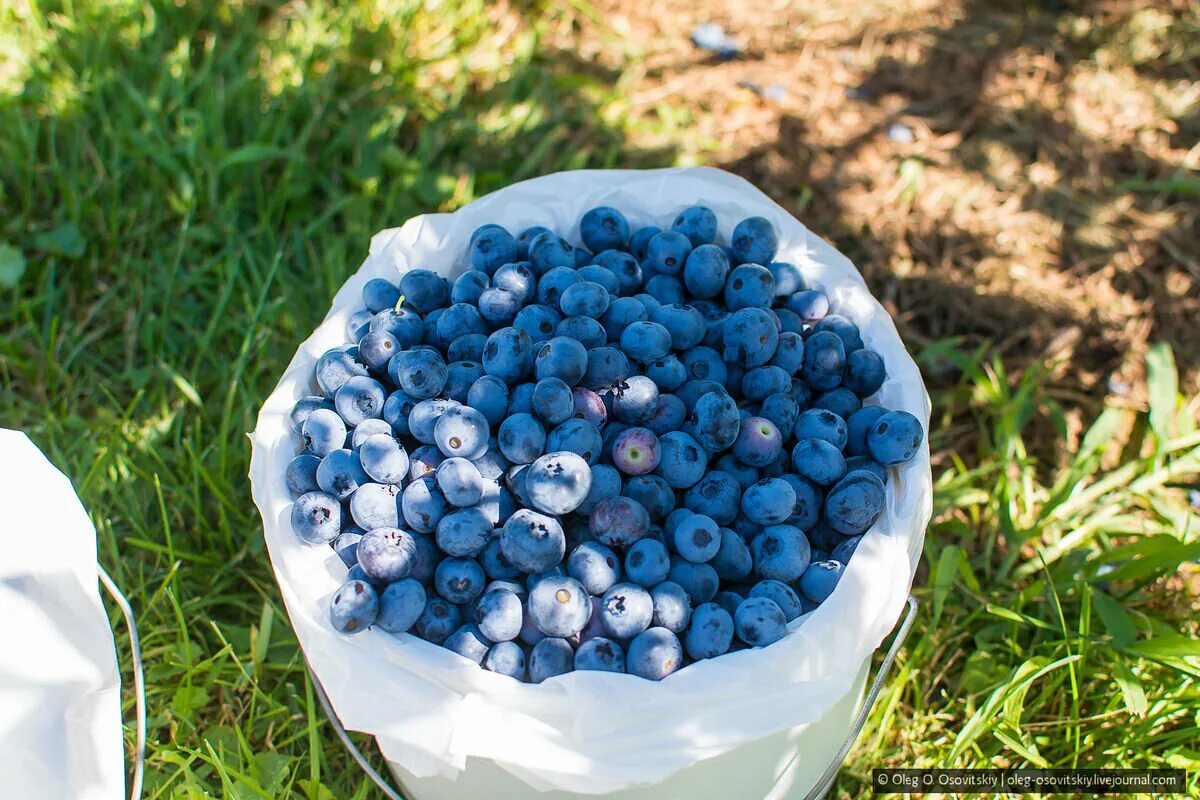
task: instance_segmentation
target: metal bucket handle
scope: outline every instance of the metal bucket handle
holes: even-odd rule
[[[815,800],[823,796],[862,729],[894,661],[913,624],[918,607],[918,601],[910,594],[907,601],[907,610],[892,642],[881,663],[849,732],[841,747],[815,786],[809,791],[803,800]],[[376,770],[371,766],[366,757],[350,738],[337,716],[318,678],[306,660],[306,667],[318,698],[334,730],[352,757],[380,790],[391,800],[407,800],[403,794],[397,790]]]
[[[136,716],[136,738],[133,771],[130,792],[130,800],[140,800],[143,786],[146,738],[146,708],[143,665],[138,631],[135,619],[130,603],[111,577],[99,563],[97,569],[100,582],[122,612],[130,636],[131,656],[134,684]]]

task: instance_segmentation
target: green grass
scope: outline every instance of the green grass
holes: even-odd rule
[[[132,598],[142,630],[150,705],[147,797],[374,797],[322,718],[277,594],[246,478],[254,414],[296,346],[324,315],[333,292],[360,263],[370,234],[423,211],[451,209],[517,179],[560,169],[671,164],[674,151],[638,149],[639,132],[622,116],[621,77],[546,44],[550,34],[597,22],[588,8],[523,5],[499,12],[484,2],[307,3],[282,5],[83,2],[58,6],[0,2],[0,424],[24,429],[74,481],[98,528],[101,559]],[[939,341],[921,355],[935,381],[936,517],[928,538],[920,619],[839,783],[839,795],[867,795],[871,767],[1021,765],[1200,766],[1193,730],[1200,712],[1194,583],[1200,519],[1182,489],[1200,476],[1197,397],[1180,398],[1168,349],[1152,350],[1150,407],[1109,408],[1098,417],[1052,390],[1052,367],[1010,375],[989,355]]]

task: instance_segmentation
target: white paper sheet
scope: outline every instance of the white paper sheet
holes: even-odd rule
[[[98,591],[95,531],[72,486],[22,432],[0,429],[0,508],[4,508],[0,536],[0,664],[0,795],[6,800],[44,800],[51,797],[78,800],[117,800],[125,795],[125,768],[120,709],[120,678],[112,633]]]
[[[809,283],[826,288],[835,310],[855,320],[868,346],[884,356],[889,376],[878,397],[883,406],[909,411],[928,424],[929,400],[916,365],[903,346],[889,316],[868,291],[852,263],[746,181],[716,169],[692,168],[645,171],[580,171],[555,174],[510,186],[450,214],[424,215],[373,237],[366,261],[338,292],[326,321],[301,346],[258,417],[250,475],[274,569],[299,641],[346,727],[379,736],[384,755],[419,776],[456,775],[470,757],[490,758],[534,787],[595,794],[657,782],[688,765],[780,730],[817,720],[847,692],[864,661],[890,631],[904,606],[930,515],[932,490],[928,446],[889,480],[887,510],[860,545],[833,595],[814,612],[793,623],[791,635],[767,648],[741,651],[681,670],[658,684],[627,675],[578,671],[532,686],[486,671],[448,651],[408,635],[394,636],[376,629],[350,638],[336,633],[327,620],[327,600],[344,579],[347,570],[330,548],[305,546],[291,531],[284,469],[299,447],[287,416],[296,399],[314,392],[312,366],[324,350],[344,344],[347,317],[361,306],[361,287],[372,277],[395,279],[406,268],[428,268],[452,277],[463,271],[469,234],[482,223],[497,222],[515,233],[536,223],[550,227],[578,242],[578,217],[595,205],[613,205],[625,214],[634,228],[651,223],[667,229],[679,209],[701,203],[716,211],[724,238],[741,218],[760,214],[773,222],[781,235],[778,260],[798,263]]]

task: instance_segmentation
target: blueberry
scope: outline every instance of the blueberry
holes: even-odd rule
[[[438,335],[442,341],[451,342],[459,336],[469,334],[483,334],[487,332],[487,326],[476,305],[464,302],[455,304],[447,308],[439,318],[437,324]]]
[[[860,456],[854,456],[846,459],[847,471],[847,476],[856,471],[863,471],[868,472],[876,477],[886,486],[888,480],[887,469],[877,462],[868,455],[862,455]]]
[[[860,397],[866,397],[878,391],[886,378],[886,370],[882,359],[876,352],[865,349],[859,349],[851,352],[847,355],[843,385]]]
[[[345,423],[335,410],[319,407],[307,416],[302,424],[302,440],[307,450],[316,456],[323,457],[343,447],[347,434],[347,428]]]
[[[571,417],[574,410],[574,400],[571,387],[566,384],[561,378],[551,377],[539,381],[535,385],[531,401],[531,405],[536,415],[544,422],[550,425],[557,425]]]
[[[671,487],[662,477],[652,474],[637,476],[631,476],[626,481],[622,494],[627,497],[636,501],[644,507],[652,521],[663,520],[674,506],[675,502],[675,496]]]
[[[717,469],[732,476],[743,490],[751,485],[759,479],[758,470],[738,460],[733,454],[729,453],[721,457],[716,464]]]
[[[666,434],[660,438],[661,459],[656,472],[667,484],[676,489],[686,489],[696,484],[702,478],[707,467],[708,455],[702,446],[690,435],[681,431],[675,431]]]
[[[656,435],[662,435],[678,429],[683,425],[688,415],[688,411],[682,400],[671,394],[659,394],[654,411],[650,417],[645,421],[645,427]]]
[[[604,500],[618,496],[621,491],[621,479],[620,474],[612,465],[599,464],[591,466],[592,476],[592,483],[588,495],[576,510],[581,514],[590,514],[598,504]]]
[[[828,598],[833,592],[845,568],[844,564],[836,559],[812,563],[801,578],[799,584],[801,590],[807,599],[819,604]]]
[[[809,324],[814,324],[820,321],[829,313],[830,305],[829,299],[823,291],[816,289],[812,289],[795,293],[787,300],[786,307],[799,316],[802,321]]]
[[[524,650],[517,644],[511,641],[504,641],[493,645],[484,657],[482,665],[485,669],[520,680],[524,679],[526,672],[526,660]]]
[[[685,302],[686,296],[683,284],[675,275],[655,274],[648,279],[644,288],[646,293],[656,300],[659,305],[681,303]]]
[[[771,262],[766,265],[773,277],[775,285],[775,297],[780,298],[788,297],[807,288],[802,273],[796,265],[786,262]]]
[[[291,524],[297,535],[305,542],[311,545],[326,544],[334,540],[341,530],[342,508],[337,497],[323,492],[314,491],[302,495],[294,501],[290,515]]]
[[[674,354],[670,354],[645,365],[644,374],[655,382],[661,392],[672,392],[682,386],[689,376],[686,368],[682,361]]]
[[[745,600],[740,604],[735,615],[735,630],[739,639],[751,646],[766,646],[782,638],[787,633],[786,618],[781,608],[771,599],[764,597],[752,597]]]
[[[603,287],[611,299],[621,296],[621,282],[617,275],[605,267],[595,264],[589,264],[578,268],[578,273],[582,281],[595,283]]]
[[[801,530],[789,525],[774,525],[763,529],[751,542],[751,550],[755,564],[755,572],[760,578],[777,580],[787,583],[797,580],[807,567],[811,557],[811,549],[807,539]]]
[[[695,297],[708,299],[717,297],[723,292],[730,272],[730,261],[723,249],[711,244],[703,244],[698,246],[687,256],[683,271],[683,281],[688,291]]]
[[[529,256],[529,248],[530,244],[535,237],[543,233],[552,234],[551,230],[543,226],[532,226],[523,230],[518,234],[517,239],[519,251],[519,257],[523,260],[528,260]]]
[[[590,464],[597,463],[602,451],[602,438],[596,426],[584,419],[574,417],[551,430],[547,438],[547,450],[551,452],[568,451],[579,455]]]
[[[529,243],[528,249],[529,261],[534,272],[541,276],[555,267],[574,267],[576,263],[573,248],[563,239],[552,232],[546,231],[532,238]]]
[[[615,347],[600,347],[589,351],[588,356],[588,365],[582,382],[585,387],[595,390],[603,389],[619,381],[625,380],[631,373],[629,361],[625,354]]]
[[[686,350],[698,345],[704,337],[706,329],[704,316],[692,306],[683,304],[660,305],[650,315],[650,320],[663,326],[671,335],[671,348],[678,350]]]
[[[642,475],[653,471],[660,462],[660,453],[658,437],[647,428],[633,427],[624,431],[617,437],[612,449],[611,455],[614,466],[628,475]]]
[[[531,588],[528,601],[531,618],[539,630],[547,636],[564,637],[574,636],[587,624],[593,610],[586,589],[574,578],[562,576],[551,576],[540,581]]]
[[[492,521],[484,511],[475,507],[459,509],[446,514],[438,523],[436,530],[436,542],[439,548],[448,555],[462,557],[473,557],[480,554],[492,536],[493,528]]]
[[[621,579],[620,561],[612,550],[599,542],[591,541],[579,545],[570,553],[567,563],[567,571],[569,575],[579,581],[591,595],[602,595]]]
[[[384,528],[369,530],[358,543],[357,552],[358,563],[371,578],[386,583],[397,581],[409,576],[414,564],[416,552],[415,542],[410,534],[396,528]]]
[[[844,540],[835,547],[831,554],[831,558],[847,566],[863,536],[854,536]]]
[[[587,422],[598,430],[604,427],[607,420],[607,411],[603,399],[595,392],[590,389],[576,386],[571,390],[572,400],[572,412],[571,417]]]
[[[627,549],[625,557],[625,570],[628,581],[644,588],[650,588],[666,580],[670,567],[669,555],[666,546],[656,539],[645,538],[636,542]]]
[[[521,630],[523,615],[523,608],[521,600],[515,593],[506,589],[498,588],[488,590],[477,599],[473,608],[473,618],[483,635],[493,642],[506,642],[517,638]]]
[[[353,527],[342,531],[330,544],[347,567],[353,567],[357,562],[357,545],[364,532],[361,528]]]
[[[569,267],[555,267],[544,274],[537,280],[536,289],[537,303],[552,308],[558,308],[564,291],[583,280],[576,269]]]
[[[813,326],[813,333],[830,332],[834,333],[842,340],[846,354],[863,348],[864,344],[858,327],[850,320],[844,316],[837,314],[829,314]]]
[[[437,468],[446,457],[434,445],[422,445],[413,451],[410,457],[409,479],[416,480],[428,476],[433,479]]]
[[[654,297],[644,292],[633,295],[635,299],[641,303],[648,313],[652,312],[656,308],[663,304]]]
[[[727,378],[727,367],[725,362],[717,351],[707,346],[697,346],[682,353],[680,359],[685,367],[689,377],[693,379],[714,381],[718,384],[723,384]]]
[[[481,412],[490,425],[494,426],[498,425],[506,418],[509,400],[509,390],[507,382],[493,375],[484,375],[477,378],[471,385],[466,396],[466,404]]]
[[[594,252],[612,249],[625,249],[631,233],[629,223],[619,210],[609,207],[601,206],[589,210],[583,214],[580,223],[580,235],[586,247]]]
[[[434,350],[421,349],[406,351],[395,356],[389,364],[389,377],[409,396],[419,400],[432,398],[441,393],[448,377],[447,366],[441,354]]]
[[[724,360],[750,368],[767,364],[773,356],[778,345],[779,335],[775,317],[766,309],[750,307],[740,309],[729,316],[722,329],[722,341],[724,345]],[[806,359],[808,355],[806,347]]]
[[[596,637],[585,640],[575,652],[574,661],[574,669],[578,671],[600,671],[622,673],[626,672],[626,657],[623,648],[616,642],[604,637]]]
[[[456,630],[462,623],[461,612],[457,606],[439,597],[429,597],[426,602],[425,607],[413,628],[414,633],[419,637],[435,644],[442,644],[452,632]]]
[[[771,421],[761,417],[749,417],[743,421],[731,449],[733,454],[742,462],[753,467],[764,467],[776,460],[782,451],[782,437],[779,431]]]
[[[346,331],[349,339],[353,341],[358,341],[370,331],[370,323],[374,316],[371,311],[364,309],[359,309],[351,314],[347,320]]]
[[[471,242],[469,256],[472,267],[489,275],[494,274],[501,266],[518,260],[520,256],[519,247],[516,239],[504,229],[497,226],[490,226],[485,230],[478,231]]]
[[[898,410],[889,412],[879,417],[870,427],[867,434],[867,447],[870,454],[877,462],[886,467],[894,466],[905,463],[913,458],[920,449],[924,435],[923,426],[917,418],[908,412]]]
[[[483,492],[484,480],[478,469],[472,462],[460,457],[446,458],[436,469],[436,478],[438,485],[447,501],[453,505],[460,507],[472,506],[479,502]]]
[[[396,338],[386,331],[380,330],[367,333],[359,339],[359,360],[370,369],[380,373],[385,371],[391,358],[400,350],[400,345]]]
[[[380,418],[370,418],[356,425],[350,433],[351,449],[358,451],[367,438],[374,435],[385,435],[395,440],[395,433],[391,426],[384,420]]]
[[[732,618],[736,611],[738,605],[745,599],[743,595],[731,590],[723,590],[714,597],[713,602],[730,614],[730,629],[732,632]]]
[[[628,497],[619,496],[609,498],[597,504],[590,513],[591,528],[597,540],[610,547],[625,547],[632,544],[646,535],[650,524],[650,517],[645,507],[640,503]]]
[[[522,298],[514,293],[498,287],[489,287],[482,292],[477,303],[479,317],[493,328],[513,324],[522,308]]]
[[[814,439],[820,439],[828,442],[840,451],[847,446],[848,438],[848,431],[846,422],[839,416],[832,411],[820,409],[811,409],[800,414],[792,433],[797,440]]]
[[[285,480],[291,495],[296,496],[319,490],[316,474],[321,459],[314,455],[306,453],[302,453],[290,461],[285,472]]]
[[[763,597],[772,600],[783,612],[786,621],[790,622],[800,616],[802,612],[801,600],[794,590],[788,585],[777,580],[765,580],[756,584],[750,591],[748,598]]]
[[[813,408],[831,411],[844,419],[848,419],[850,415],[861,408],[861,401],[855,394],[845,387],[837,387],[818,396],[812,403]]]
[[[409,577],[420,582],[424,585],[428,585],[432,583],[436,567],[442,557],[432,536],[419,533],[412,534],[415,545],[415,554],[413,568]]]
[[[444,647],[478,664],[482,665],[492,645],[474,624],[467,624],[462,626],[448,637],[443,644]]]
[[[486,452],[489,438],[489,425],[483,414],[473,408],[462,406],[456,406],[446,410],[439,418],[434,429],[434,438],[440,450],[448,457],[460,456],[469,460],[480,457]]]
[[[522,573],[507,560],[501,549],[499,537],[494,535],[485,546],[478,559],[486,575],[493,580],[515,579],[519,577]]]
[[[542,425],[531,413],[514,413],[501,423],[497,437],[501,451],[506,459],[516,464],[524,464],[531,463],[545,451],[546,441],[546,432]]]
[[[787,482],[791,487],[796,498],[787,523],[804,530],[810,530],[817,523],[821,513],[823,502],[823,495],[820,489],[811,482],[800,476],[789,472],[780,476],[780,480]]]
[[[687,490],[683,502],[685,507],[692,512],[712,518],[718,525],[729,524],[737,514],[742,490],[736,479],[729,473],[717,469],[707,472],[698,483]]]
[[[500,378],[511,385],[523,380],[532,371],[534,355],[533,341],[527,332],[515,327],[500,328],[489,336],[483,352],[482,363],[486,373]],[[551,332],[553,332],[553,323],[549,323]]]
[[[621,583],[610,588],[603,596],[600,606],[601,619],[608,636],[616,640],[630,639],[648,628],[653,620],[654,606],[651,594],[642,587],[632,583]]]
[[[391,425],[396,433],[402,435],[410,435],[409,418],[413,411],[417,401],[402,390],[397,390],[389,395],[384,405],[382,413],[382,419]]]
[[[601,320],[607,338],[618,342],[627,325],[649,319],[649,314],[641,303],[633,297],[621,297],[612,301],[605,312]]]
[[[868,454],[867,443],[867,433],[877,419],[887,413],[887,409],[880,406],[866,406],[854,412],[845,420],[846,436],[844,447],[847,454],[857,456]]]
[[[652,225],[640,228],[631,235],[629,243],[629,251],[639,263],[644,261],[650,240],[657,234],[661,232],[661,228]]]
[[[555,335],[578,340],[585,348],[589,350],[603,346],[608,338],[604,327],[600,321],[585,316],[574,316],[565,318],[556,325]]]
[[[672,338],[670,332],[661,324],[650,321],[636,321],[627,326],[620,335],[620,345],[625,354],[637,361],[650,362],[668,355],[672,346]]]
[[[428,315],[432,310],[444,307],[449,299],[449,287],[443,278],[430,270],[422,269],[414,269],[403,274],[400,281],[400,292],[404,297],[404,306],[416,310],[418,313]]]
[[[317,382],[322,391],[327,398],[333,398],[339,388],[349,379],[356,376],[367,377],[367,368],[357,361],[343,350],[339,349],[333,349],[323,354],[317,361],[315,367],[315,374]]]
[[[706,603],[697,607],[692,614],[684,641],[686,652],[692,658],[697,660],[716,657],[728,652],[733,640],[734,630],[734,620],[729,611],[716,603]]]
[[[629,645],[626,658],[627,669],[629,673],[650,680],[661,680],[678,669],[683,665],[683,652],[679,641],[675,634],[664,627],[652,627],[638,635]]]
[[[387,280],[380,278],[370,279],[363,287],[362,292],[364,303],[369,311],[376,312],[395,307],[400,297],[400,292],[398,288]]]
[[[613,416],[621,422],[633,425],[646,422],[655,412],[659,395],[658,386],[650,379],[641,375],[634,375],[614,385],[608,395],[611,399]]]
[[[778,250],[778,237],[772,224],[764,218],[756,216],[744,219],[735,226],[730,239],[730,245],[736,260],[740,263],[768,264],[773,261]]]
[[[469,604],[482,594],[486,580],[483,570],[476,560],[468,558],[451,557],[443,559],[436,567],[434,575],[434,586],[439,595],[448,601],[458,604]]]
[[[401,516],[400,505],[400,489],[398,485],[388,484],[369,483],[360,487],[350,498],[350,511],[355,522],[365,530],[380,528],[392,528],[399,525]]]
[[[443,393],[451,399],[461,404],[468,404],[470,389],[476,381],[485,376],[485,371],[480,363],[472,361],[461,361],[452,363],[447,366],[447,379]]]
[[[526,490],[535,508],[547,514],[563,515],[574,511],[586,498],[591,487],[591,470],[586,460],[573,452],[559,451],[541,456],[532,463],[526,476]]]
[[[369,478],[362,468],[358,454],[348,449],[339,449],[330,453],[323,459],[316,472],[317,482],[323,492],[330,494],[341,500],[346,500],[361,486],[369,482]]]
[[[690,206],[679,213],[672,224],[672,230],[685,235],[693,247],[698,247],[709,244],[715,241],[717,233],[718,221],[714,212],[706,206]]]
[[[710,561],[718,552],[721,541],[719,527],[715,521],[702,514],[692,514],[681,521],[675,529],[673,540],[676,552],[685,559],[694,563],[704,563]]]
[[[595,264],[606,269],[616,277],[622,294],[631,294],[636,292],[641,288],[643,281],[643,272],[637,259],[628,253],[617,250],[607,250],[597,254],[594,260]]]
[[[693,563],[674,555],[671,561],[671,567],[668,578],[683,587],[687,593],[693,607],[710,601],[716,595],[719,584],[719,579],[714,568],[709,563]]]
[[[304,424],[308,417],[316,410],[323,409],[334,411],[334,406],[327,398],[311,395],[298,399],[289,414],[290,427],[297,432],[301,432]]]
[[[846,473],[845,459],[836,447],[823,439],[805,439],[798,442],[792,452],[792,464],[796,473],[822,487],[830,486],[840,480]]]
[[[674,230],[657,233],[646,243],[646,253],[642,262],[648,274],[661,274],[674,275],[681,271],[694,245],[683,232]]]
[[[531,683],[540,683],[550,678],[574,671],[575,651],[565,639],[554,637],[540,639],[533,647],[528,658],[528,674]]]
[[[804,324],[800,317],[794,312],[786,308],[775,308],[774,312],[780,323],[781,337],[783,333],[792,333],[802,337],[804,330]]]
[[[730,448],[738,438],[742,425],[736,402],[727,394],[722,391],[707,392],[697,400],[691,414],[691,421],[693,425],[696,440],[709,452],[716,453]]]
[[[412,529],[420,533],[431,533],[435,531],[438,524],[447,511],[447,503],[433,478],[423,478],[412,482],[403,490],[401,506],[404,519]]]
[[[335,630],[344,634],[351,634],[363,631],[375,622],[379,609],[379,601],[376,591],[364,581],[353,580],[339,587],[332,597],[330,607],[330,621]]]
[[[790,374],[781,367],[770,365],[749,369],[742,378],[741,384],[743,399],[751,401],[762,401],[767,397],[775,394],[788,392],[791,387],[792,379]]]
[[[380,483],[400,485],[408,473],[410,463],[408,455],[394,437],[388,434],[374,434],[366,438],[358,448],[358,457],[363,470],[371,479]]]
[[[729,528],[720,528],[720,545],[716,554],[709,562],[721,580],[730,581],[739,581],[748,577],[753,569],[753,557],[743,538]]]
[[[771,421],[781,433],[794,431],[795,426],[800,414],[800,407],[796,400],[787,392],[780,392],[768,396],[764,399],[758,415]]]
[[[775,296],[775,285],[772,273],[765,267],[755,263],[738,266],[729,273],[724,291],[725,306],[731,311],[754,307],[764,309],[769,308]]]
[[[487,273],[479,270],[468,270],[458,276],[452,287],[450,299],[452,303],[477,303],[481,293],[492,285],[491,279]]]
[[[561,526],[557,520],[531,510],[522,508],[513,513],[505,523],[500,536],[502,553],[512,565],[528,573],[537,573],[548,569],[560,563],[565,552],[565,537]]]
[[[791,517],[796,501],[795,491],[788,482],[780,478],[765,478],[746,489],[741,499],[742,513],[754,523],[765,526],[781,523]]]
[[[663,627],[677,634],[686,629],[691,615],[691,606],[686,593],[682,587],[672,581],[663,581],[651,590],[654,611],[652,625]]]
[[[426,607],[427,599],[425,590],[421,583],[411,577],[388,585],[379,595],[379,604],[376,624],[382,629],[390,633],[397,634],[407,632],[414,626]]]
[[[425,326],[421,316],[411,309],[403,308],[393,310],[389,308],[375,315],[369,325],[369,331],[384,330],[391,334],[400,344],[402,348],[411,348],[421,343],[425,336]]]
[[[884,484],[871,472],[860,470],[844,477],[829,492],[824,501],[824,517],[831,528],[844,535],[858,535],[866,532],[883,511],[886,501]]]
[[[588,353],[582,344],[576,340],[557,336],[538,345],[535,361],[535,373],[538,380],[554,377],[561,379],[570,386],[574,386],[583,378],[588,366]]]

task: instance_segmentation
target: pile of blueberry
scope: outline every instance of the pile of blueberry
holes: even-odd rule
[[[694,661],[780,640],[788,623],[829,597],[857,544],[884,508],[888,469],[912,459],[924,438],[921,423],[909,413],[864,404],[885,382],[885,365],[848,318],[831,313],[825,293],[807,287],[796,265],[775,261],[778,234],[763,217],[745,218],[722,247],[715,213],[699,205],[680,212],[668,231],[649,225],[631,233],[626,217],[611,207],[594,208],[581,217],[581,247],[540,226],[514,236],[498,225],[483,225],[469,239],[469,268],[451,283],[428,269],[411,269],[395,284],[376,278],[363,287],[365,308],[350,316],[347,345],[322,354],[314,371],[320,394],[300,399],[290,416],[304,449],[287,467],[294,530],[307,544],[332,546],[350,570],[329,608],[332,626],[348,635],[372,626],[439,644],[494,671],[536,683],[573,670],[623,671],[656,681]]]

